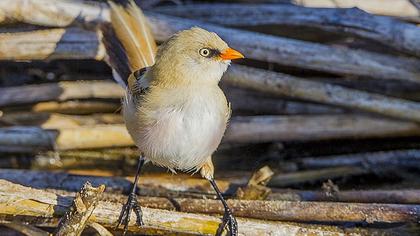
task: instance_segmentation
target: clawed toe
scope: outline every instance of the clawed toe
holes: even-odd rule
[[[228,227],[229,235],[232,236],[237,236],[238,234],[238,228],[236,219],[233,215],[230,210],[227,210],[224,215],[222,221],[222,223],[220,224],[218,229],[216,233],[216,236],[221,236],[226,226]]]
[[[129,226],[131,212],[134,210],[137,219],[136,220],[137,225],[140,226],[144,225],[142,218],[142,211],[140,206],[137,200],[136,195],[135,193],[131,193],[128,198],[127,202],[123,207],[119,217],[118,222],[115,228],[117,229],[120,225],[124,226],[123,236],[127,233],[128,229],[128,224]]]

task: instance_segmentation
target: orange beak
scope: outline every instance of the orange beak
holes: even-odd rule
[[[243,54],[231,48],[228,48],[220,54],[220,58],[223,60],[230,60],[244,58]]]

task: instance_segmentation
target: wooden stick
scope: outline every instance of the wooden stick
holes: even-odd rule
[[[317,170],[300,171],[291,173],[285,173],[274,175],[268,185],[274,187],[282,187],[307,182],[324,180],[331,179],[339,177],[347,176],[362,175],[370,172],[366,169],[357,167],[337,167],[335,168],[328,168]]]
[[[272,220],[296,221],[300,222],[304,221],[331,222],[366,222],[370,223],[375,222],[389,223],[394,222],[410,222],[415,221],[416,216],[410,215],[409,211],[416,211],[420,206],[416,205],[386,204],[335,203],[323,202],[276,201],[246,200],[233,200],[231,199],[227,201],[237,216],[259,219]],[[140,204],[144,207],[156,208],[170,210],[177,210],[183,212],[211,214],[223,214],[223,208],[217,200],[203,199],[175,198],[170,199],[164,198],[142,196],[138,198]],[[105,194],[101,200],[121,203],[125,203],[126,197],[115,194]],[[64,196],[74,196],[71,192],[50,190],[48,191]],[[370,217],[362,216],[367,212],[371,213]]]
[[[388,79],[404,79],[420,82],[420,71],[418,67],[419,61],[415,59],[410,59],[401,57],[397,58],[364,51],[330,47],[323,45],[240,30],[227,28],[203,22],[151,13],[146,13],[149,20],[156,39],[160,41],[166,40],[173,34],[181,30],[196,26],[202,27],[217,33],[234,47],[241,50],[248,58],[286,65],[324,71],[341,74],[351,74]],[[3,59],[10,58],[16,59],[43,58],[55,58],[76,52],[81,53],[77,55],[82,58],[89,58],[102,59],[104,55],[102,46],[97,43],[80,50],[81,46],[74,42],[66,45],[66,38],[60,40],[58,44],[59,52],[54,52],[49,49],[38,55],[21,55],[10,48],[18,49],[23,47],[21,43],[16,44],[20,38],[26,39],[27,47],[31,47],[30,40],[42,34],[50,35],[52,45],[57,43],[63,34],[62,29],[58,29],[54,34],[54,29],[41,32],[35,32],[37,35],[31,35],[31,32],[22,33],[16,39],[9,35],[0,36],[4,47],[0,49],[0,54]],[[84,8],[86,4],[80,3],[75,3],[72,8],[65,8],[72,13],[66,14],[64,10],[59,12],[62,17],[78,15]],[[7,8],[3,11],[10,18],[22,19],[12,10]],[[24,18],[26,22],[36,23],[37,21],[34,17],[29,20]],[[67,30],[65,37],[71,38],[72,30]],[[61,5],[63,0],[55,0],[54,5]],[[55,9],[51,7],[52,16],[58,15]],[[35,52],[37,48],[31,49],[27,48],[27,52]],[[37,22],[42,25],[46,23],[44,19]],[[20,7],[18,12],[24,11],[21,8],[28,5],[24,5]],[[109,20],[108,16],[103,18],[104,22]],[[56,22],[55,18],[50,18],[50,22]],[[4,4],[13,0],[4,0]],[[31,0],[32,5],[38,2]],[[98,48],[98,53],[92,52]],[[38,41],[37,47],[41,46]]]
[[[30,169],[47,170],[84,169],[101,169],[107,171],[111,171],[117,174],[124,174],[125,171],[132,170],[134,171],[136,166],[136,161],[141,152],[135,147],[131,148],[117,148],[93,150],[55,151],[42,152],[38,154],[30,160]],[[117,165],[125,168],[117,169],[114,167]],[[12,158],[16,161],[16,157],[10,157]],[[2,160],[7,160],[4,156]],[[13,159],[8,162],[13,163]],[[3,165],[5,169],[6,165]]]
[[[385,15],[400,17],[403,16],[419,16],[419,14],[409,0],[372,0],[368,1],[348,0],[311,0],[298,0],[293,3],[295,4],[308,7],[338,8],[354,8],[356,7],[368,12],[370,12],[374,14]]]
[[[75,128],[82,126],[88,126],[104,124],[123,124],[124,122],[122,116],[118,114],[93,114],[89,116],[72,115],[68,115],[53,113],[54,114],[39,112],[41,113],[29,112],[15,112],[13,113],[7,113],[2,117],[0,117],[0,122],[5,122],[10,125],[25,126],[39,126],[45,129]]]
[[[107,192],[126,193],[130,191],[134,178],[128,177],[106,177],[70,174],[63,172],[54,172],[12,169],[0,169],[0,179],[4,179],[16,183],[36,188],[47,189],[62,189],[74,192],[79,190],[87,180],[94,185],[106,185]],[[175,176],[170,174],[163,174],[155,175],[146,173],[139,179],[139,193],[142,195],[150,195],[170,197],[176,197],[179,192],[199,193],[200,196],[206,195],[211,198],[215,196],[214,191],[208,181],[199,177],[194,178],[189,175],[185,175],[179,174]],[[221,191],[226,194],[231,194],[235,184],[246,184],[247,178],[242,181],[234,181],[216,180],[219,186]]]
[[[319,157],[313,157],[303,158],[299,160],[299,163],[302,167],[310,169],[317,168],[333,167],[342,166],[377,166],[390,165],[407,166],[409,167],[420,163],[420,150],[414,149],[404,150],[385,151],[364,153],[348,154],[338,155]]]
[[[245,90],[240,88],[235,88],[231,86],[223,89],[229,102],[232,104],[232,109],[234,114],[250,113],[253,115],[280,115],[289,114],[293,115],[300,114],[337,114],[346,113],[346,110],[336,107],[321,104],[290,100],[277,96],[268,96],[264,94],[249,90]],[[230,83],[222,81],[222,86]]]
[[[420,206],[382,204],[340,203],[314,202],[304,202],[272,201],[248,200],[229,200],[230,205],[238,216],[274,220],[279,220],[303,222],[365,222],[369,223],[380,222],[386,223],[397,222],[417,222],[418,213],[413,213],[420,211]],[[223,212],[223,206],[218,205],[216,200],[188,199],[175,199],[182,211],[211,214],[212,213],[217,213],[219,214]]]
[[[36,219],[50,218],[56,215],[62,215],[69,206],[72,198],[68,197],[63,197],[54,193],[33,189],[8,182],[0,179],[0,215],[2,218],[18,214],[23,217],[19,220],[38,218]],[[140,228],[134,225],[135,223],[134,215],[131,217],[129,230],[135,232],[140,232],[144,234],[166,234],[169,232],[208,235],[214,234],[220,222],[219,218],[211,216],[174,212],[143,207],[143,219],[146,225]],[[270,222],[239,218],[238,220],[240,235],[263,235],[283,232],[288,235],[301,235],[299,232],[328,235],[344,235],[344,231],[336,227],[321,227],[289,224],[280,222]],[[123,204],[100,201],[91,216],[91,220],[109,227],[115,225],[121,208]]]
[[[34,85],[30,85],[11,87],[6,87],[0,88],[0,107],[5,106],[27,104],[48,101],[64,101],[74,99],[93,99],[91,98],[100,99],[121,99],[124,95],[124,90],[116,83],[109,81],[80,81],[78,82],[63,82]]]
[[[52,101],[54,102],[42,102],[35,104],[31,107],[27,108],[28,107],[18,107],[17,111],[18,110],[23,110],[28,111],[28,110],[36,112],[53,112],[65,114],[72,114],[81,115],[99,113],[115,113],[119,111],[121,107],[121,102],[90,101],[72,101],[58,102]]]
[[[387,46],[400,51],[420,57],[420,32],[416,26],[412,24],[402,22],[390,17],[378,16],[374,16],[356,8],[343,9],[333,8],[309,8],[285,4],[191,4],[189,5],[162,7],[155,8],[154,11],[165,14],[182,17],[191,18],[212,23],[230,26],[249,27],[264,26],[268,25],[272,26],[307,27],[315,28],[324,31],[364,38]],[[397,38],[392,35],[402,35]]]
[[[366,137],[390,137],[415,136],[420,134],[420,129],[417,124],[401,121],[385,120],[361,116],[347,115],[313,115],[309,116],[270,116],[248,117],[233,117],[224,138],[224,142],[239,143],[256,143],[276,141],[307,140],[317,140],[337,138]],[[112,125],[104,125],[86,126],[48,130],[37,127],[22,127],[16,126],[12,127],[0,128],[0,150],[20,152],[47,150],[60,150],[83,149],[132,146],[133,142],[124,125],[122,124],[116,124]]]
[[[105,50],[102,44],[99,43],[97,33],[77,28],[69,28],[67,29],[48,29],[25,32],[13,33],[4,33],[0,34],[0,60],[37,60],[70,59],[87,59],[87,58],[99,60],[103,59],[105,55]]]
[[[420,122],[420,103],[410,101],[357,90],[335,85],[322,83],[298,78],[284,74],[253,68],[235,65],[230,68],[225,76],[225,82],[237,86],[257,90],[261,92],[298,98],[350,108],[353,108],[376,113],[388,116]]]
[[[406,214],[408,206],[396,205],[347,204],[325,203],[310,203],[273,202],[277,208],[266,207],[271,202],[261,201],[252,201],[247,202],[234,200],[230,200],[230,204],[234,205],[235,212],[240,215],[266,219],[267,214],[271,215],[277,219],[291,220],[291,217],[297,219],[305,219],[309,221],[320,219],[327,221],[344,221],[348,220],[353,221],[364,221],[364,212],[370,212],[373,214],[367,221],[374,221],[378,220],[382,222],[396,221],[404,219],[415,219],[416,216]],[[107,184],[107,191],[124,188],[128,191],[130,187],[129,181],[124,182],[119,178],[111,178],[87,176],[78,176],[61,173],[53,173],[33,171],[11,170],[0,170],[0,177],[16,183],[20,183],[29,186],[33,186],[37,188],[49,188],[64,189],[68,191],[73,191],[81,186],[85,180],[90,180],[97,184]],[[207,200],[204,201],[179,198],[174,199],[179,203],[174,206],[172,202],[164,198],[140,197],[139,199],[142,205],[149,207],[172,210],[177,209],[193,212],[203,212],[208,209],[207,213],[222,212],[222,208],[219,207],[220,202]],[[173,189],[188,191],[192,191],[192,184],[189,187],[185,186],[192,183],[192,179],[180,181],[177,177],[166,178],[166,179],[156,176],[149,176],[145,175],[140,181],[140,191],[149,186],[159,184],[168,188],[171,184],[167,180],[173,181]],[[119,195],[109,194],[104,194],[104,200],[108,201],[124,203],[126,198]],[[230,188],[222,181],[217,181],[225,189]],[[250,214],[253,210],[260,212],[269,211],[270,213]],[[415,197],[409,202],[414,203],[417,195],[413,192],[410,196]],[[195,191],[197,191],[197,187],[203,190],[205,185],[198,184]],[[203,194],[207,191],[212,191],[208,184]],[[310,209],[322,209],[322,211],[312,211],[306,212]],[[195,181],[204,183],[207,181],[198,179]],[[383,214],[380,214],[380,209],[384,209]],[[207,199],[214,197],[207,195]],[[305,195],[301,195],[310,198],[312,196]],[[261,211],[257,208],[253,208],[261,206]],[[317,213],[322,214],[319,219]],[[285,209],[279,211],[279,207]],[[301,210],[289,210],[296,208]],[[252,203],[256,202],[256,206]],[[56,192],[60,194],[64,193]]]
[[[81,149],[95,148],[112,147],[119,147],[132,146],[133,142],[124,125],[120,124],[121,125],[99,125],[92,127],[89,126],[76,128],[67,128],[56,130],[47,130],[36,127],[13,127],[0,129],[0,146],[17,147],[23,145],[23,146],[32,147],[34,151],[50,149],[58,150]]]
[[[271,193],[271,189],[267,187],[266,186],[269,181],[274,174],[271,169],[267,166],[264,166],[257,171],[253,173],[246,186],[244,187],[238,187],[238,189],[236,193],[236,198],[243,200],[265,200],[270,193]]]
[[[420,190],[415,189],[385,190],[359,190],[339,191],[334,193],[333,196],[329,195],[324,192],[318,191],[292,190],[290,189],[272,189],[273,192],[268,196],[268,200],[303,201],[329,201],[346,202],[369,203],[382,203],[405,204],[420,204]]]
[[[112,236],[114,235],[103,226],[95,222],[89,222],[88,225],[89,226],[94,229],[95,229],[95,230],[99,235],[100,236]]]
[[[14,230],[19,233],[18,235],[35,236],[50,236],[52,235],[48,232],[40,229],[33,226],[16,222],[10,222],[12,223],[2,224],[5,226],[9,228]],[[2,230],[0,229],[1,232],[6,234],[3,234],[5,235],[10,235],[8,234],[7,234]]]
[[[0,1],[0,23],[7,22],[22,22],[47,26],[55,26],[64,27],[73,24],[80,24],[84,26],[94,26],[99,23],[101,23],[105,20],[109,21],[109,12],[108,7],[104,4],[93,3],[91,4],[84,4],[71,1],[59,0],[61,1],[39,0],[34,1],[20,0],[14,1]]]
[[[277,220],[305,222],[363,222],[370,223],[379,222],[386,223],[409,222],[416,222],[418,215],[419,205],[377,204],[345,203],[311,202],[281,201],[241,200],[228,200],[228,202],[237,216],[250,218],[270,220]],[[181,212],[212,214],[223,214],[224,209],[218,200],[200,199],[175,198],[170,201],[164,198],[138,197],[143,207],[157,207],[161,209],[174,209],[174,205]],[[105,199],[100,201],[112,202],[120,204],[124,203],[124,197],[117,195],[104,194]],[[65,198],[72,195],[68,192],[49,190],[47,194],[54,193]],[[0,180],[0,183],[7,185],[11,182]],[[12,195],[19,195],[13,192]]]
[[[419,128],[417,124],[408,122],[380,119],[362,116],[352,115],[309,115],[305,116],[269,116],[247,117],[234,117],[230,123],[229,127],[223,140],[224,142],[247,143],[253,143],[277,141],[306,140],[321,140],[338,138],[365,137],[390,137],[415,136],[419,134]]]
[[[77,193],[75,198],[73,199],[73,203],[68,210],[61,219],[57,229],[55,233],[56,236],[80,236],[86,226],[88,220],[92,214],[94,210],[98,204],[100,196],[105,190],[105,186],[101,185],[95,188],[88,182],[86,182],[81,190]]]

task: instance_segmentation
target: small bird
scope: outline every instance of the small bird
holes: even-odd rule
[[[231,48],[215,33],[196,27],[176,33],[157,48],[147,21],[140,9],[134,2],[130,1],[128,5],[120,5],[109,1],[111,16],[111,26],[103,27],[103,40],[108,56],[107,60],[113,70],[114,78],[126,88],[126,94],[123,100],[123,115],[127,129],[141,153],[138,164],[135,180],[127,202],[124,206],[120,216],[118,225],[124,225],[124,235],[127,231],[131,210],[136,213],[138,225],[143,225],[141,209],[136,197],[137,183],[142,166],[147,160],[158,166],[165,167],[172,171],[198,172],[209,181],[216,192],[224,207],[225,211],[222,222],[215,235],[221,235],[226,227],[231,235],[238,235],[237,222],[214,180],[214,169],[212,161],[212,155],[219,145],[224,134],[231,112],[230,106],[224,94],[217,84],[233,59],[245,58],[241,53]]]

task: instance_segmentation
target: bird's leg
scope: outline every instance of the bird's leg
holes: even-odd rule
[[[209,180],[216,193],[218,197],[221,201],[224,207],[224,214],[222,222],[219,227],[216,233],[216,236],[222,235],[222,233],[226,225],[227,225],[231,236],[237,236],[238,234],[238,229],[237,222],[235,218],[232,213],[232,211],[223,197],[221,192],[215,182],[214,178],[213,178]]]
[[[136,189],[137,191],[137,184],[141,169],[145,162],[145,160],[141,154],[138,161],[137,169],[134,182],[131,190],[128,196],[128,199],[126,203],[123,207],[119,217],[117,226],[115,227],[118,228],[120,224],[124,226],[124,229],[123,234],[124,236],[127,232],[130,219],[131,212],[134,210],[135,213],[137,218],[136,221],[137,225],[141,226],[144,225],[142,218],[142,211],[140,206],[137,200]]]
[[[235,218],[232,213],[232,211],[223,197],[222,194],[214,180],[214,167],[210,156],[207,161],[201,168],[200,171],[201,175],[208,180],[209,180],[216,193],[218,197],[221,201],[223,205],[225,210],[222,222],[219,226],[219,227],[216,233],[216,236],[221,236],[227,224],[231,236],[237,236],[238,234],[238,229],[237,222]]]

